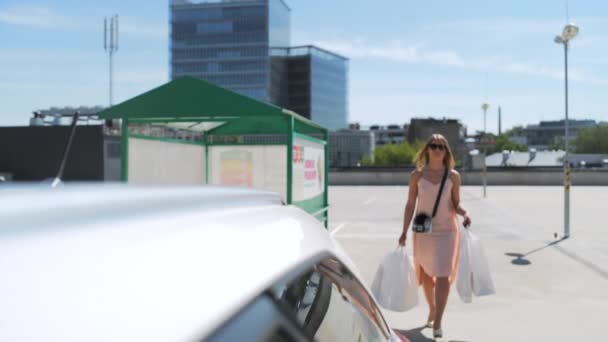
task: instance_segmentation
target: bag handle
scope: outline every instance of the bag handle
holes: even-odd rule
[[[446,167],[442,180],[441,184],[436,200],[433,211],[432,216],[432,218],[434,218],[438,209],[439,204],[442,194],[445,183],[447,179],[448,172],[448,168]]]

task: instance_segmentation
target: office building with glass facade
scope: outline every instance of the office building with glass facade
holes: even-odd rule
[[[220,86],[260,100],[290,109],[329,129],[335,130],[347,127],[348,114],[347,93],[348,60],[341,56],[312,46],[290,47],[290,9],[283,0],[230,0],[216,1],[172,0],[170,4],[171,22],[171,79],[186,75],[198,77]]]
[[[310,119],[316,123],[331,130],[336,130],[346,128],[348,119],[347,88],[348,60],[341,56],[314,46],[300,46],[302,47],[276,48],[271,49],[272,72],[273,96],[279,105],[286,107]]]
[[[374,156],[373,152],[376,148],[375,141],[375,132],[367,130],[346,130],[346,129],[330,133],[329,148],[329,168],[352,167],[361,166],[362,161],[367,157],[373,162]]]
[[[282,0],[252,0],[196,1],[174,0],[170,2],[171,24],[170,54],[171,58],[171,79],[186,75],[198,77],[220,86],[263,101],[271,102],[269,91],[270,87],[270,67],[269,46],[290,46],[290,10]]]

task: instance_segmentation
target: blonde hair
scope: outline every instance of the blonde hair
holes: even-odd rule
[[[455,167],[455,162],[451,148],[447,139],[443,135],[439,134],[432,134],[424,146],[417,154],[415,158],[416,167],[419,171],[426,166],[429,162],[429,156],[428,151],[430,147],[428,146],[434,141],[440,141],[444,144],[445,148],[445,154],[443,162],[444,166],[450,170]]]

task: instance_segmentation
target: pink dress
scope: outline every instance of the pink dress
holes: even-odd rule
[[[413,244],[414,261],[419,283],[421,285],[421,268],[428,275],[432,277],[448,277],[451,284],[455,277],[458,268],[459,246],[459,240],[457,214],[453,205],[451,193],[453,185],[449,176],[446,181],[436,215],[433,219],[432,224],[432,231],[430,234],[422,233],[414,233]],[[423,212],[431,216],[441,183],[435,184],[421,177],[418,183],[418,198],[416,214]]]

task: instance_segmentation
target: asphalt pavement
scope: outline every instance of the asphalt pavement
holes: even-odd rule
[[[488,187],[488,198],[483,198],[482,187],[465,187],[461,188],[463,204],[470,210],[473,221],[472,231],[481,238],[491,268],[497,295],[477,298],[470,304],[463,304],[453,286],[444,318],[444,341],[608,341],[606,326],[608,314],[608,227],[605,215],[608,211],[608,187],[573,187],[571,194],[571,237],[563,240],[564,192],[563,187]],[[336,187],[330,187],[330,231],[342,244],[354,260],[367,283],[371,284],[376,269],[384,255],[395,248],[401,230],[407,187],[389,186]],[[417,308],[403,313],[384,311],[392,327],[405,333],[413,341],[432,341],[432,329],[424,329],[428,310],[421,290]],[[406,248],[411,255],[411,235]]]

